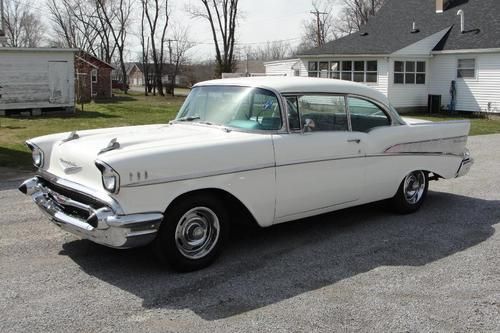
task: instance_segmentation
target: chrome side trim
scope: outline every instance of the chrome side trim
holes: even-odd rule
[[[338,206],[347,204],[355,202],[359,200],[360,199],[353,199],[355,200],[351,200],[323,207],[307,210],[296,213],[280,216],[276,217],[279,219],[291,217],[296,215],[300,215],[306,213],[317,211],[319,211],[331,208]]]
[[[195,174],[167,177],[155,180],[150,180],[132,183],[122,186],[123,188],[130,187],[137,187],[144,186],[161,184],[166,183],[176,182],[188,180],[205,178],[209,177],[218,176],[236,173],[256,171],[275,167],[275,163],[264,164],[255,166],[250,168],[236,168],[216,171],[210,172],[197,173]]]
[[[249,172],[261,170],[270,168],[285,167],[303,164],[309,164],[341,160],[365,158],[386,157],[417,156],[430,156],[443,157],[450,156],[459,158],[463,158],[463,154],[459,154],[443,152],[404,152],[402,153],[385,153],[365,155],[354,155],[341,157],[295,161],[290,163],[278,164],[267,164],[250,168],[238,168],[202,173],[177,176],[161,178],[161,179],[136,182],[122,186],[122,188],[130,188],[169,183],[212,177],[221,176],[236,173]]]
[[[124,214],[123,210],[116,200],[107,194],[95,190],[87,187],[83,185],[58,177],[40,168],[37,173],[41,178],[64,188],[71,191],[74,191],[80,194],[92,197],[113,209],[114,212],[120,215]]]
[[[421,148],[433,148],[435,143],[437,142],[448,145],[451,151],[450,153],[460,154],[458,151],[463,152],[463,147],[461,146],[457,147],[457,149],[454,149],[454,146],[458,144],[466,144],[468,136],[464,135],[466,136],[461,136],[435,139],[415,141],[399,143],[395,145],[389,147],[383,152],[392,153],[402,153],[407,152],[414,153],[419,152],[425,150]],[[431,144],[431,147],[422,146],[426,144]],[[443,147],[436,147],[438,149]],[[454,151],[453,150],[458,150]]]

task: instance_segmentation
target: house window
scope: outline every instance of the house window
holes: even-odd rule
[[[458,60],[457,73],[457,78],[475,78],[475,59],[460,59]]]
[[[91,72],[91,82],[93,83],[97,83],[98,79],[98,75],[96,74],[98,74],[97,69],[93,69]]]
[[[377,61],[367,61],[361,60],[357,61],[347,60],[341,61],[332,61],[308,62],[308,73],[309,77],[315,77],[339,79],[358,82],[373,83],[377,83],[378,65]]]
[[[422,61],[394,61],[394,84],[426,84],[426,62]]]

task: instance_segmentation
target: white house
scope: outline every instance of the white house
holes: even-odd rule
[[[357,32],[326,44],[322,47],[309,50],[299,54],[294,65],[294,75],[331,78],[362,82],[386,94],[393,105],[401,111],[427,108],[429,95],[440,95],[442,108],[447,109],[451,107],[451,92],[452,80],[455,84],[456,110],[478,112],[500,112],[500,20],[497,16],[500,12],[500,0],[387,0],[376,16]],[[266,73],[273,74],[291,75],[290,61],[266,63]]]

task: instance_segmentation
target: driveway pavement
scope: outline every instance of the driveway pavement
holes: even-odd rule
[[[178,274],[158,266],[147,248],[122,251],[110,249],[74,237],[51,226],[30,201],[15,190],[18,181],[0,181],[0,312],[0,332],[302,332],[467,332],[500,332],[500,180],[498,173],[500,162],[500,135],[471,137],[469,145],[476,162],[468,176],[455,180],[432,182],[427,202],[418,213],[407,216],[392,215],[377,205],[355,208],[266,229],[242,228],[235,230],[223,256],[211,268],[188,274]]]

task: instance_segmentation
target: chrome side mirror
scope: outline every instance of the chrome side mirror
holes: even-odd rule
[[[303,132],[309,132],[313,131],[316,126],[315,127],[315,123],[312,119],[306,118],[304,119]]]

